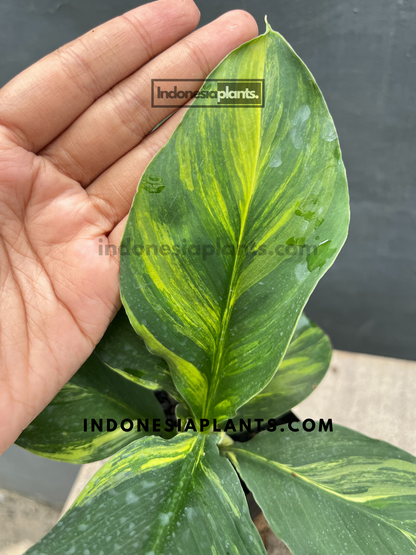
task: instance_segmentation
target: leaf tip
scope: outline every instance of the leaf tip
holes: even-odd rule
[[[272,31],[272,29],[268,21],[267,15],[265,15],[264,20],[265,20],[266,28],[266,32],[265,32],[266,34],[271,31]]]

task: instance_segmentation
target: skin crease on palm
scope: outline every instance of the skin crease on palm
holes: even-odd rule
[[[41,60],[16,77],[0,91],[0,453],[9,447],[24,429],[43,409],[90,355],[120,306],[118,278],[119,264],[116,256],[98,256],[98,244],[119,244],[129,209],[141,175],[154,154],[164,145],[183,115],[182,109],[150,135],[151,130],[171,112],[150,107],[150,84],[152,78],[204,78],[229,52],[259,33],[254,19],[244,11],[228,12],[210,24],[195,31],[199,21],[199,11],[192,0],[160,0],[140,7],[100,26]]]

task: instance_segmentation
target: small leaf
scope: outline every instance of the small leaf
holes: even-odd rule
[[[323,555],[400,555],[413,553],[416,547],[416,458],[387,443],[370,438],[337,425],[333,433],[307,432],[290,433],[286,426],[284,432],[263,432],[247,443],[236,443],[225,448],[228,456],[253,494],[275,534],[285,542],[293,555],[302,555],[316,553]]]
[[[123,308],[121,308],[111,323],[95,350],[95,354],[108,366],[128,379],[144,387],[154,390],[163,389],[180,401],[180,397],[173,383],[167,363],[162,358],[152,355],[147,349],[143,341],[133,329]]]
[[[238,410],[236,419],[249,419],[262,418],[266,420],[279,417],[289,411],[311,394],[324,377],[330,365],[332,350],[329,339],[321,329],[313,323],[303,314],[299,320],[296,329],[284,358],[276,374],[265,388],[256,396]]]
[[[118,553],[125,555],[179,555],[183,554],[196,555],[266,555],[261,539],[250,518],[246,500],[237,476],[230,463],[219,455],[217,445],[220,436],[184,433],[177,436],[169,442],[155,437],[142,439],[129,445],[108,461],[89,483],[71,508],[42,541],[27,552],[31,555],[66,555],[70,554],[111,555]]]
[[[267,385],[280,365],[301,312],[316,284],[333,262],[346,238],[349,219],[347,183],[334,126],[321,92],[309,71],[283,38],[269,28],[265,34],[241,46],[226,57],[208,77],[213,80],[264,79],[264,107],[203,107],[204,99],[195,98],[194,104],[201,107],[188,110],[168,142],[152,160],[141,181],[129,215],[122,243],[120,284],[123,303],[132,324],[152,352],[168,360],[174,384],[196,417],[223,420],[234,417],[237,410]],[[157,181],[165,187],[157,194],[151,194]]]
[[[120,448],[144,435],[145,431],[137,432],[137,419],[150,419],[149,434],[153,419],[160,419],[163,429],[165,417],[160,405],[152,392],[127,379],[104,364],[94,352],[82,367],[49,404],[22,433],[16,441],[16,444],[36,454],[53,459],[74,463],[85,463],[101,460],[117,452]],[[125,418],[133,421],[134,427],[133,431],[123,431],[120,426]],[[103,431],[91,431],[91,421],[92,417],[98,422],[102,419]],[[113,419],[119,426],[113,431],[107,431],[107,419]],[[87,431],[84,431],[84,418],[88,421]],[[125,428],[129,430],[129,423],[125,423]],[[110,423],[110,427],[114,427],[114,423]]]

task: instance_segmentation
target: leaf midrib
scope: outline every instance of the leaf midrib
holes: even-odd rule
[[[241,221],[240,231],[238,239],[237,246],[226,304],[221,321],[220,330],[215,346],[215,352],[212,366],[213,370],[212,374],[213,378],[206,397],[202,413],[202,418],[210,418],[211,412],[215,407],[211,407],[220,381],[219,378],[219,371],[223,357],[225,338],[228,328],[229,323],[236,299],[236,287],[239,276],[239,265],[238,248],[242,243],[245,232],[245,228],[247,217],[256,188],[257,180],[259,156],[261,145],[261,112],[258,108],[257,113],[257,126],[258,130],[257,139],[255,161],[251,183],[249,190],[250,192]],[[264,49],[263,52],[263,69],[265,64],[264,59]]]
[[[187,488],[193,476],[195,468],[199,465],[205,442],[208,436],[207,435],[197,434],[184,459],[183,470],[184,470],[183,475],[185,478],[180,481],[177,491],[181,492]],[[169,522],[163,524],[158,527],[158,533],[154,542],[151,546],[155,554],[160,553],[160,551],[156,551],[161,541],[165,535],[164,533],[165,529],[170,527],[172,522],[177,521],[176,517],[181,509],[181,504],[183,500],[183,496],[178,495],[178,503],[173,507],[174,511],[170,510],[174,504],[175,499],[174,495],[166,513],[173,512],[172,516],[169,520]],[[187,458],[194,448],[196,443],[199,443],[199,449],[195,454],[195,458],[191,460]],[[191,467],[190,471],[188,473],[188,467]]]

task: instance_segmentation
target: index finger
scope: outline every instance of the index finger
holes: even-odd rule
[[[159,0],[130,11],[102,25],[45,57],[12,80],[0,92],[0,124],[11,131],[18,144],[33,152],[38,152],[64,130],[99,97],[150,60],[193,30],[199,22],[199,10],[192,0]]]

